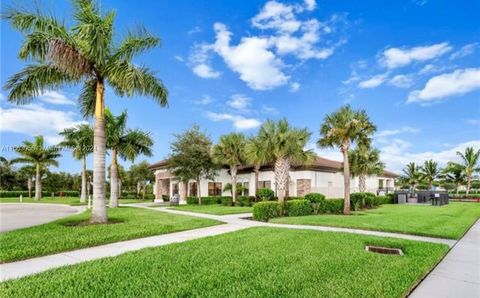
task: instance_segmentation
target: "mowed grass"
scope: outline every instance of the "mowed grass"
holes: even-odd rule
[[[271,223],[283,223],[288,224],[311,225],[345,227],[401,233],[452,239],[459,239],[480,216],[480,204],[472,203],[451,203],[449,205],[441,206],[396,205],[383,205],[379,208],[365,211],[355,212],[351,216],[337,215],[317,215],[297,217],[285,217],[272,219]]]
[[[110,297],[150,297],[154,296],[171,297],[403,297],[435,265],[448,250],[447,245],[351,234],[275,228],[252,228],[236,232],[162,247],[150,248],[112,258],[104,259],[56,269],[33,276],[0,284],[0,297],[98,297],[106,295]],[[402,248],[405,256],[382,255],[364,251],[369,244]]]
[[[23,203],[43,203],[60,204],[64,204],[74,206],[87,205],[87,203],[81,203],[79,197],[44,197],[37,201],[32,198],[24,197],[22,200]],[[148,202],[152,202],[152,200],[130,199],[119,199],[119,203],[122,204],[141,203]],[[0,203],[21,203],[19,197],[13,198],[0,198]],[[109,198],[105,199],[106,204],[108,204]]]
[[[212,205],[185,205],[173,207],[169,207],[170,209],[174,209],[176,210],[193,212],[210,214],[217,215],[227,215],[231,214],[250,213],[253,211],[253,207],[245,207],[235,206],[237,207],[230,206],[226,206],[216,204]]]
[[[136,208],[121,207],[108,210],[109,220],[114,223],[97,225],[77,225],[88,220],[90,215],[89,211],[76,215],[68,217],[49,223],[33,227],[7,232],[0,234],[0,262],[3,263],[82,248],[120,241],[198,228],[220,224],[220,222],[212,220],[172,214],[151,210]]]

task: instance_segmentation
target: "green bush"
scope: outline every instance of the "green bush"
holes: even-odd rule
[[[350,206],[351,210],[359,210],[364,208],[365,206],[365,198],[364,193],[351,193],[350,196]]]
[[[213,196],[208,196],[206,197],[201,197],[201,201],[202,205],[208,205],[219,204],[223,204],[223,201],[227,200],[228,201],[229,200],[231,206],[232,197],[228,196],[229,197]],[[187,204],[199,204],[199,200],[198,197],[190,196],[192,197],[187,197]]]
[[[367,193],[363,193],[365,205],[364,204],[364,208],[373,208],[378,206],[379,205],[380,205],[376,195],[373,193],[365,192]]]
[[[294,196],[290,196],[286,198],[286,201],[297,200],[303,200],[304,198],[305,197]]]
[[[310,194],[306,194],[304,198],[308,201],[310,202],[312,209],[314,214],[318,214],[325,213],[326,211],[325,201],[325,197],[323,194],[319,193],[308,193]]]
[[[259,200],[266,201],[272,201],[275,196],[273,190],[266,188],[262,188],[257,190],[257,198],[258,196]]]
[[[388,199],[386,203],[384,204],[393,204],[394,193],[393,195],[393,193],[390,193],[386,194],[386,196]]]
[[[379,205],[388,204],[392,204],[393,202],[393,196],[389,196],[387,195],[385,196],[378,196],[377,199]]]
[[[232,205],[233,201],[232,198],[226,198],[221,200],[221,205],[226,206],[232,206],[233,204]],[[237,204],[238,206],[238,202],[237,200]]]
[[[248,207],[252,205],[251,199],[249,197],[245,196],[240,196],[236,198],[236,206],[244,206]]]
[[[187,204],[198,204],[198,197],[194,196],[189,196],[186,198]]]
[[[285,209],[287,216],[301,216],[308,215],[312,214],[312,209],[311,205],[309,201],[304,199],[299,199],[295,200],[287,201],[284,206],[285,206]]]
[[[264,221],[266,222],[270,219],[276,217],[280,217],[282,214],[282,209],[281,205],[277,202],[262,201],[255,204],[253,208],[253,218],[256,220]]]
[[[325,202],[325,211],[326,213],[337,214],[341,214],[343,213],[344,203],[344,199],[326,199]]]
[[[53,192],[54,196],[70,197],[79,197],[79,191],[58,191],[54,192],[46,191],[42,191],[42,197],[51,197]],[[8,198],[19,197],[21,194],[24,198],[28,198],[29,193],[27,192],[29,191],[0,191],[0,198]],[[35,195],[35,191],[36,190],[32,189],[32,197],[36,196]]]

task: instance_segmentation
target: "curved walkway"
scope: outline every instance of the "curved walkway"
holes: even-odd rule
[[[86,207],[84,206],[71,206],[59,204],[37,203],[0,203],[0,232],[5,232],[47,223],[67,216],[76,214],[84,211]]]
[[[247,217],[251,217],[251,213],[227,215],[222,216],[190,212],[168,209],[164,207],[159,207],[151,208],[145,205],[139,204],[130,204],[127,206],[142,208],[164,212],[213,219],[225,222],[225,224],[204,228],[125,241],[87,248],[46,256],[29,259],[10,263],[0,264],[0,281],[4,281],[34,274],[62,266],[75,264],[107,257],[113,257],[128,252],[150,247],[160,246],[192,240],[205,237],[213,236],[236,231],[252,227],[268,227],[315,230],[333,232],[339,232],[378,236],[430,242],[446,244],[452,247],[456,241],[452,240],[401,234],[390,233],[343,228],[316,226],[307,226],[265,223],[244,219]]]

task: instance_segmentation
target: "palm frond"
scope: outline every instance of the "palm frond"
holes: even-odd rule
[[[84,118],[87,118],[93,116],[95,110],[96,94],[97,78],[92,78],[85,81],[81,90],[78,100],[78,105],[82,114]]]
[[[112,56],[112,60],[115,61],[123,60],[127,61],[131,61],[134,55],[136,55],[144,51],[159,45],[160,39],[154,36],[147,32],[145,28],[141,27],[134,31],[130,31],[125,39],[121,43],[115,52]]]

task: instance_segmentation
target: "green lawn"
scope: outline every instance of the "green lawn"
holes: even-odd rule
[[[81,203],[79,197],[44,197],[37,201],[36,202],[33,198],[23,198],[23,203],[46,203],[63,204],[72,205],[70,206],[86,205],[86,203]],[[121,204],[140,203],[145,202],[151,202],[151,200],[126,199],[120,199],[119,202]],[[20,203],[20,199],[17,197],[13,198],[0,198],[0,203]],[[108,205],[108,198],[106,198],[106,202]]]
[[[253,207],[236,207],[219,205],[215,204],[216,205],[185,205],[173,207],[169,207],[170,209],[174,209],[176,210],[193,212],[209,214],[218,215],[240,214],[241,213],[250,213],[253,211]]]
[[[352,216],[336,215],[317,215],[297,217],[285,217],[272,219],[271,222],[276,223],[346,227],[402,233],[453,239],[459,239],[467,230],[480,216],[480,204],[472,203],[459,203],[455,202],[444,206],[423,206],[401,205],[383,205],[379,208],[366,211],[354,212]]]
[[[163,296],[168,297],[319,297],[403,297],[435,265],[448,250],[447,246],[438,244],[351,234],[274,228],[253,228],[233,233],[129,253],[120,256],[57,269],[29,277],[0,284],[0,297],[97,297],[101,296],[126,297]],[[364,251],[365,244],[370,244],[403,248],[404,256],[382,255]]]
[[[7,262],[82,248],[131,239],[175,232],[214,225],[221,223],[213,220],[171,214],[158,211],[137,208],[122,207],[108,210],[109,220],[117,223],[112,224],[75,226],[76,223],[85,222],[89,217],[89,211],[46,224],[28,228],[7,232],[0,234],[0,262]]]

